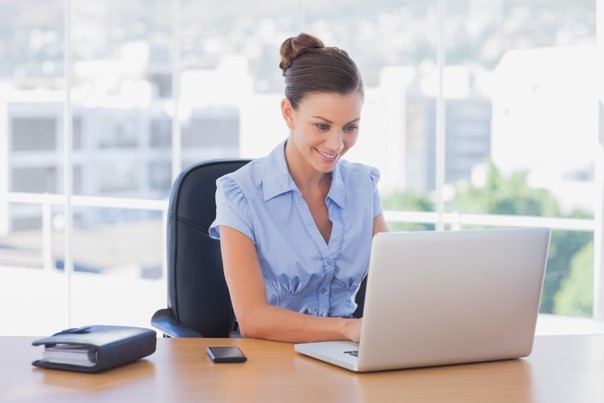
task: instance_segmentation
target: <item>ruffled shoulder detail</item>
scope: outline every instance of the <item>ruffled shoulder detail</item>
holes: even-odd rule
[[[231,227],[241,232],[254,241],[252,218],[247,197],[241,188],[230,174],[217,179],[216,201],[216,218],[210,227],[209,232],[211,238],[220,239],[220,234],[219,227],[223,225]]]
[[[377,168],[369,166],[370,175],[370,179],[373,186],[373,190],[377,188],[377,185],[380,179],[380,172]]]

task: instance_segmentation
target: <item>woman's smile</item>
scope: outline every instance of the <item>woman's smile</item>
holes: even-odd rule
[[[334,154],[330,154],[322,151],[316,148],[315,149],[321,158],[328,162],[334,162],[338,159],[339,153]]]

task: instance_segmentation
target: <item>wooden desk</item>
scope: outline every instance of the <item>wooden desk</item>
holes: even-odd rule
[[[578,335],[574,336],[540,336],[536,338],[533,354],[525,359],[487,363],[363,374],[356,374],[295,353],[291,344],[245,339],[159,339],[156,353],[143,360],[99,374],[84,374],[35,368],[30,363],[42,355],[41,349],[31,346],[32,337],[0,337],[0,402],[99,401],[123,402],[238,401],[261,401],[349,402],[366,401],[374,402],[397,401],[428,402],[604,402],[604,335]],[[205,346],[238,345],[249,358],[244,364],[214,364],[206,357]]]

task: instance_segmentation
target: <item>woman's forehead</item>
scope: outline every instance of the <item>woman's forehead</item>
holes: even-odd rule
[[[363,96],[358,90],[347,94],[316,92],[307,94],[302,100],[299,105],[299,109],[306,113],[313,114],[319,113],[323,117],[329,117],[326,115],[359,115],[363,105]],[[355,116],[351,119],[359,118],[361,116]]]

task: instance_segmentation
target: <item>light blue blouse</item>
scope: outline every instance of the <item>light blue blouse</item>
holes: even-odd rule
[[[325,242],[302,195],[289,173],[285,158],[285,141],[265,157],[254,160],[237,171],[218,179],[216,196],[217,216],[210,229],[210,237],[220,239],[219,226],[232,227],[249,237],[255,244],[266,286],[268,302],[273,305],[316,316],[350,317],[357,307],[354,299],[360,284],[366,275],[369,261],[374,218],[382,212],[381,202],[377,187],[379,173],[377,169],[361,164],[341,160],[332,173],[332,184],[326,199],[329,219],[333,224],[329,243]]]

